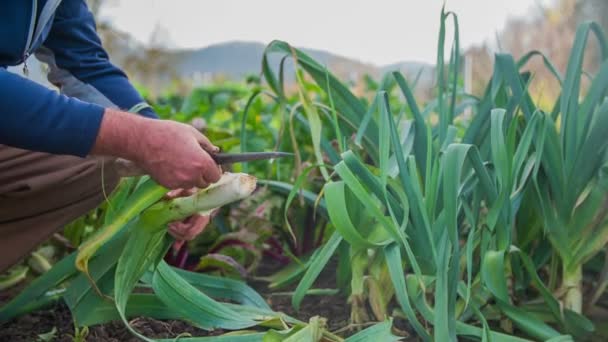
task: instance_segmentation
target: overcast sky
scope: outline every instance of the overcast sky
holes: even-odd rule
[[[404,60],[434,62],[436,53],[440,11],[443,1],[436,0],[230,0],[114,0],[107,3],[101,13],[102,18],[110,21],[118,28],[131,34],[141,42],[148,42],[155,27],[162,27],[171,46],[182,48],[198,48],[225,41],[256,41],[267,43],[274,39],[285,40],[296,46],[328,50],[334,53],[380,65]],[[496,32],[502,29],[507,19],[513,16],[530,16],[535,10],[538,14],[538,4],[548,4],[553,0],[448,0],[446,8],[457,13],[460,21],[461,43],[464,47],[490,39],[494,39]]]

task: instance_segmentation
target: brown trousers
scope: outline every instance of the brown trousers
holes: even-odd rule
[[[99,205],[104,199],[102,188],[102,158],[81,158],[70,156],[33,152],[0,145],[0,272],[15,264],[41,243],[65,225]],[[114,170],[107,161],[103,171],[105,190],[108,195],[120,179]]]
[[[5,270],[25,256],[38,245],[66,224],[99,205],[103,199],[101,158],[81,158],[70,156],[33,152],[0,145],[0,272]],[[61,69],[56,65],[53,53],[49,49],[41,48],[36,53],[37,58],[48,65],[49,71],[47,76],[50,83],[58,86],[63,94],[88,102],[111,108],[117,108],[114,104],[95,88],[78,80],[69,71]],[[107,195],[115,187],[119,179],[115,169],[108,166],[113,163],[107,163],[103,170],[104,182]]]

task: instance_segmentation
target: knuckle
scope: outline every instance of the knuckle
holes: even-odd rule
[[[193,171],[196,172],[200,173],[201,169],[205,169],[207,167],[207,163],[205,159],[203,158],[199,158],[201,159],[194,160],[192,164],[193,168]]]

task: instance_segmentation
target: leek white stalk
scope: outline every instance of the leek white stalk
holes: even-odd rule
[[[153,226],[158,227],[170,222],[180,220],[197,213],[208,213],[215,209],[227,204],[246,198],[255,190],[257,181],[255,177],[244,173],[224,173],[219,181],[202,190],[191,196],[174,199],[170,201],[160,202],[154,205],[142,213],[142,220],[149,222],[154,222]]]
[[[583,302],[582,289],[582,281],[583,277],[582,266],[578,265],[572,270],[568,269],[568,267],[564,266],[563,271],[563,287],[565,288],[566,292],[564,296],[564,304],[565,308],[569,309],[577,313],[582,313]]]

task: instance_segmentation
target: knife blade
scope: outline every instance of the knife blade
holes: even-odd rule
[[[293,153],[279,152],[247,152],[243,153],[223,153],[211,154],[211,156],[218,165],[222,165],[238,163],[254,161],[259,160],[266,160],[287,157],[293,156]]]
[[[218,165],[223,165],[247,162],[261,160],[267,160],[292,156],[292,153],[280,152],[248,152],[244,153],[224,153],[210,154],[210,155]],[[130,177],[144,175],[147,173],[133,162],[128,160],[119,158],[114,161],[114,166],[119,176],[124,177]]]

